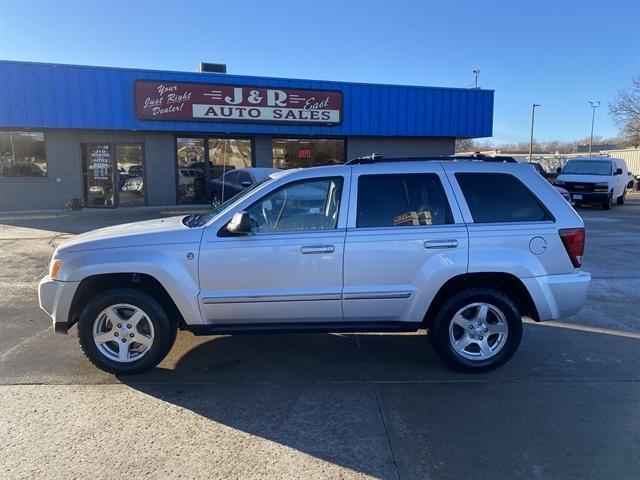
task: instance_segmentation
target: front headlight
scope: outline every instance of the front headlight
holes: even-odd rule
[[[606,183],[596,183],[594,187],[594,192],[608,192],[609,190],[608,184]]]
[[[557,186],[564,186],[565,184],[565,182],[563,181],[556,181],[555,184]]]
[[[62,265],[62,261],[59,259],[55,259],[51,261],[50,265],[49,274],[51,279],[54,281],[57,276]]]

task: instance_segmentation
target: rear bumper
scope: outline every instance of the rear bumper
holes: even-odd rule
[[[586,272],[579,272],[570,274],[542,276],[522,279],[522,281],[527,288],[538,311],[539,321],[554,320],[571,316],[577,314],[586,301],[591,278],[590,274]]]
[[[53,280],[48,276],[42,279],[38,286],[39,305],[52,319],[54,328],[56,332],[66,334],[68,329],[70,328],[69,317],[70,306],[78,286],[80,282],[62,282]]]

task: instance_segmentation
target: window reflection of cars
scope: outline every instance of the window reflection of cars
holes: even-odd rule
[[[139,177],[135,177],[133,178],[129,178],[122,187],[122,191],[130,192],[139,194],[143,194],[144,188],[144,183],[143,178]]]
[[[178,183],[181,197],[182,197],[188,200],[192,200],[201,196],[204,191],[204,174],[199,169],[191,168],[180,168],[178,172]]]
[[[2,172],[2,175],[6,177],[45,177],[46,173],[42,169],[41,167],[34,163],[21,163],[11,166],[5,167]]]
[[[209,201],[212,206],[218,205],[266,177],[270,174],[279,170],[275,168],[242,168],[240,169],[233,169],[223,175],[208,182]]]
[[[132,177],[142,177],[143,175],[143,166],[141,165],[133,165],[128,168],[128,175]]]

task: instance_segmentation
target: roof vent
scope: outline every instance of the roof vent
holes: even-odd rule
[[[199,66],[199,73],[227,73],[227,68],[226,64],[211,63],[201,62]]]

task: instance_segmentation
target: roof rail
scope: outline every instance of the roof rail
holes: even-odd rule
[[[371,155],[358,157],[349,161],[345,162],[346,165],[359,164],[374,163],[377,161],[381,161],[384,157],[380,154],[376,153],[372,153]]]
[[[421,161],[478,161],[504,163],[518,163],[512,156],[488,156],[483,154],[479,154],[455,156],[431,156],[386,158],[379,154],[373,153],[372,155],[359,157],[345,162],[345,165],[368,164],[390,162]]]

